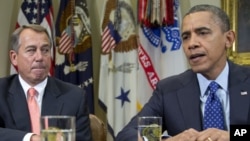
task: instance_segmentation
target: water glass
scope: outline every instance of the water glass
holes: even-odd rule
[[[162,127],[162,118],[160,117],[150,116],[146,116],[148,117],[138,117],[138,129],[139,135],[138,137],[142,139],[142,138],[146,139],[145,138],[149,141],[161,141]],[[139,138],[138,140],[140,140]]]
[[[60,116],[42,116],[41,119],[41,133],[42,141],[75,141],[75,117],[73,116],[64,116],[58,115]]]

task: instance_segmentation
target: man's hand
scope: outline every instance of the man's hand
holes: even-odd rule
[[[41,141],[41,137],[38,135],[32,135],[30,141]]]
[[[206,141],[204,140],[211,141],[229,141],[230,136],[228,131],[221,130],[216,128],[208,128],[207,130],[201,131],[199,134],[199,138],[198,136],[197,141]]]
[[[179,134],[175,136],[171,137],[167,139],[163,139],[162,141],[229,141],[230,136],[228,131],[221,130],[216,128],[210,128],[206,130],[200,132],[194,129],[190,129],[186,130]]]
[[[166,139],[162,139],[162,141],[196,141],[197,137],[199,136],[199,132],[196,130],[191,128],[191,129],[186,130],[181,133],[177,135]]]
[[[143,140],[139,132],[138,133],[138,141],[143,141]]]

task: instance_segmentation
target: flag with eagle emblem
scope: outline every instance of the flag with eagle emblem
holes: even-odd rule
[[[100,64],[99,92],[99,103],[101,107],[107,114],[108,129],[108,133],[107,140],[112,141],[117,134],[129,121],[137,112],[136,107],[137,81],[138,59],[137,47],[136,26],[135,16],[132,9],[130,0],[106,0],[104,6],[102,13],[103,13],[101,28],[102,43],[101,50],[102,50]]]
[[[56,54],[55,77],[56,77],[64,81],[72,83],[86,90],[87,95],[88,99],[88,104],[90,109],[90,113],[94,113],[93,90],[93,77],[92,54],[91,31],[91,29],[87,1],[85,0],[60,0],[60,6],[56,23],[56,41],[57,45],[56,50]]]

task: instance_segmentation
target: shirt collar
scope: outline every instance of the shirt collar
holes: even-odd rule
[[[226,64],[223,70],[219,75],[214,81],[218,83],[222,89],[225,89],[223,90],[227,91],[228,85],[228,81],[229,69],[228,62],[226,62]],[[212,80],[209,80],[205,78],[202,74],[198,73],[197,74],[197,78],[199,83],[201,96],[203,97],[205,94],[208,86]]]
[[[45,87],[47,83],[48,78],[46,77],[47,78],[40,83],[35,86],[34,87],[38,93],[39,95],[38,94],[39,99],[43,96],[45,88]],[[25,95],[27,99],[27,93],[29,88],[31,88],[31,86],[19,75],[18,74],[19,80],[20,82],[25,94]]]

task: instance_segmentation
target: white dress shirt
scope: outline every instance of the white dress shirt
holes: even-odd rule
[[[38,93],[39,94],[35,97],[37,101],[39,106],[40,112],[41,114],[42,104],[42,100],[44,93],[45,87],[47,83],[48,78],[45,79],[45,80],[33,87],[34,88],[35,88]],[[19,74],[18,77],[19,75],[19,80],[24,91],[26,98],[27,100],[28,90],[30,88],[32,87],[26,82],[24,80]],[[23,141],[30,141],[31,136],[35,133],[28,133],[24,136]]]
[[[207,88],[209,85],[211,81],[213,81],[217,82],[220,86],[219,90],[216,93],[216,94],[220,100],[221,101],[224,113],[224,115],[226,126],[226,128],[229,132],[229,121],[230,117],[229,112],[230,107],[229,102],[228,82],[229,68],[228,63],[226,63],[226,65],[223,70],[216,79],[217,80],[207,80],[203,75],[199,74],[197,74],[198,81],[200,86],[200,91],[201,95],[200,98],[201,102],[201,106],[202,114],[204,115],[205,102],[206,102],[208,96],[207,92]]]

